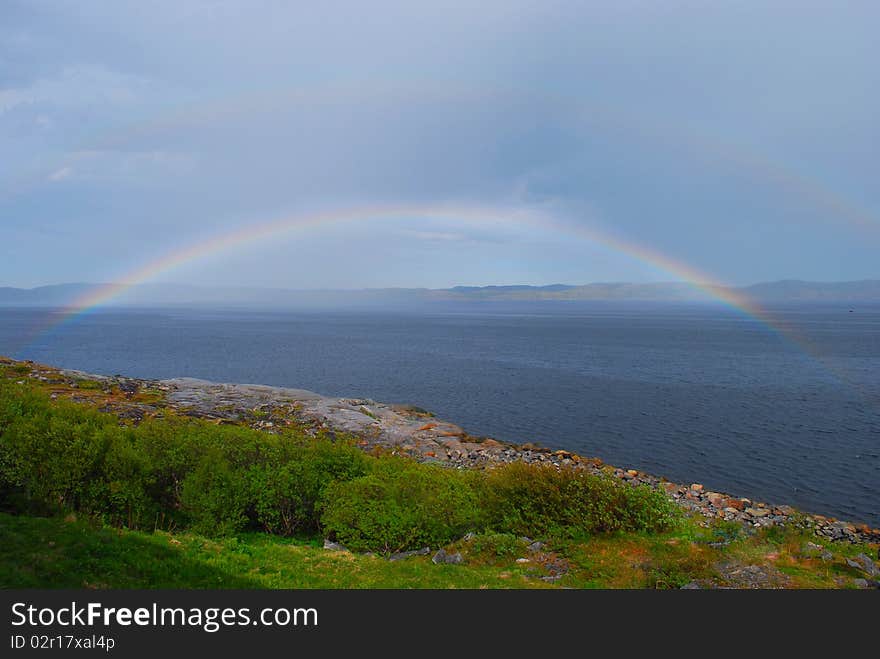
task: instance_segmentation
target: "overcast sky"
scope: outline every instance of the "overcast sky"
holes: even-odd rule
[[[546,226],[455,217],[400,217],[314,226],[214,253],[158,275],[158,281],[298,288],[671,280],[677,275],[559,228],[560,223],[602,232],[735,284],[785,278],[836,280],[880,277],[880,2],[660,2],[473,1],[469,2],[120,2],[5,0],[0,5],[0,287],[119,279],[179,248],[292,214],[381,205],[478,206],[500,217],[520,211],[554,218]]]

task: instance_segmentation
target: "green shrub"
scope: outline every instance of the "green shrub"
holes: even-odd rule
[[[320,440],[313,440],[306,443],[297,444],[289,441],[275,447],[264,462],[252,466],[248,474],[254,505],[255,518],[267,532],[290,535],[296,532],[316,532],[319,527],[319,503],[327,486],[334,482],[345,482],[366,474],[367,457],[359,450],[351,445]]]
[[[183,484],[200,465],[203,471],[215,464],[223,463],[226,469],[239,470],[247,469],[253,461],[259,459],[259,451],[254,447],[257,443],[253,436],[262,434],[246,428],[218,427],[198,420],[173,418],[146,421],[133,430],[136,448],[144,457],[150,473],[146,483],[149,496],[166,517],[174,524],[185,524],[187,519],[183,512]]]
[[[30,512],[44,513],[79,507],[87,496],[87,486],[94,478],[100,478],[100,468],[106,444],[105,430],[113,427],[113,418],[86,407],[64,402],[53,403],[58,408],[51,407],[45,397],[36,396],[27,391],[10,392],[8,386],[0,390],[3,400],[0,410],[0,478],[7,501],[15,499]]]
[[[97,516],[114,525],[148,529],[161,518],[163,527],[189,527],[206,534],[231,534],[249,526],[280,534],[325,532],[351,548],[388,552],[445,544],[474,529],[494,533],[495,552],[511,552],[510,536],[660,530],[674,523],[677,509],[662,492],[645,487],[632,487],[611,477],[591,475],[581,470],[513,463],[482,472],[435,467],[400,458],[367,456],[349,443],[308,437],[294,429],[276,436],[239,426],[220,426],[194,419],[169,418],[145,421],[137,427],[123,427],[115,416],[63,400],[54,401],[31,386],[0,379],[0,506],[10,511],[45,514],[71,510]]]
[[[593,475],[584,470],[515,462],[489,470],[483,484],[483,500],[489,527],[497,531],[525,535],[541,535],[563,531],[586,533],[625,531],[650,531],[664,529],[673,523],[677,510],[663,493],[645,486],[633,487],[612,477]]]
[[[175,419],[146,420],[134,431],[137,450],[144,458],[149,470],[149,478],[145,484],[149,498],[171,523],[183,524],[186,518],[181,515],[182,484],[208,452],[209,446],[201,446],[197,438],[197,434],[191,431],[194,424]]]
[[[309,438],[294,430],[276,436],[237,426],[217,426],[200,420],[176,418],[147,420],[135,428],[122,428],[117,417],[62,400],[50,401],[47,395],[28,385],[0,382],[0,505],[9,510],[42,514],[74,510],[103,518],[107,523],[146,529],[160,517],[170,526],[193,524],[205,533],[230,533],[248,524],[277,533],[318,530],[319,514],[315,507],[328,483],[365,475],[368,457],[348,443]]]
[[[153,477],[148,457],[138,449],[135,434],[129,429],[112,428],[105,442],[105,447],[99,472],[86,487],[86,496],[81,504],[83,510],[101,518],[108,524],[133,528],[148,528],[161,510],[150,494]]]
[[[476,474],[420,464],[397,458],[384,458],[376,461],[368,475],[346,482],[336,482],[328,487],[325,494],[322,521],[325,532],[350,549],[392,552],[446,544],[480,525],[481,514],[475,486]]]
[[[241,530],[246,524],[248,520],[247,514],[250,501],[250,490],[247,480],[241,472],[232,468],[230,464],[218,451],[205,456],[197,466],[182,482],[180,501],[182,508],[189,516],[192,530],[207,535],[227,535]]]

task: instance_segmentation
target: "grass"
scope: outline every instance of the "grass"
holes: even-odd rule
[[[674,531],[660,534],[634,533],[596,536],[576,539],[551,539],[539,552],[529,552],[525,540],[481,536],[451,544],[446,550],[462,552],[464,565],[434,565],[429,554],[392,562],[374,555],[324,550],[319,538],[284,538],[262,533],[244,533],[233,537],[211,538],[192,533],[140,532],[104,526],[88,520],[16,516],[0,513],[0,588],[199,588],[203,589],[418,588],[677,588],[696,580],[721,586],[744,587],[741,583],[727,581],[718,564],[757,565],[776,573],[774,584],[792,588],[850,588],[858,574],[842,560],[866,548],[832,544],[835,560],[828,562],[801,554],[805,541],[816,539],[798,532],[749,534],[719,548],[708,544],[717,538],[717,528],[703,529],[693,519]],[[567,571],[558,581],[547,582],[540,577],[552,574],[550,567],[563,565]]]
[[[393,562],[374,556],[324,550],[316,540],[282,538],[258,533],[215,539],[192,534],[144,533],[93,525],[86,521],[0,515],[0,588],[264,588],[279,589],[304,588],[496,588],[547,587],[540,579],[529,583],[525,577],[526,569],[515,564],[504,568],[486,565],[434,565],[428,555]]]

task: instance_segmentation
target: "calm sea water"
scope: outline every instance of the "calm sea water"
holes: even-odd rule
[[[305,388],[329,395],[355,396],[420,405],[476,434],[567,449],[684,482],[701,482],[710,488],[880,526],[880,308],[788,308],[779,315],[799,337],[800,344],[732,311],[706,306],[531,303],[516,305],[489,304],[436,308],[429,312],[264,312],[171,310],[103,311],[34,335],[52,316],[52,310],[0,309],[0,353],[98,373],[160,378],[191,376],[220,381],[260,383]]]

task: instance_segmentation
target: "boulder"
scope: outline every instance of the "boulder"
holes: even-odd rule
[[[423,555],[427,555],[431,551],[429,547],[420,548],[422,549],[394,553],[389,556],[388,561],[395,561],[402,560],[412,556]]]
[[[874,562],[865,554],[861,553],[856,556],[854,560],[847,558],[845,563],[849,566],[865,573],[872,577],[877,576],[880,571]]]
[[[458,552],[451,554],[447,553],[444,549],[439,549],[432,558],[432,562],[435,564],[459,564],[463,563],[463,556]]]

